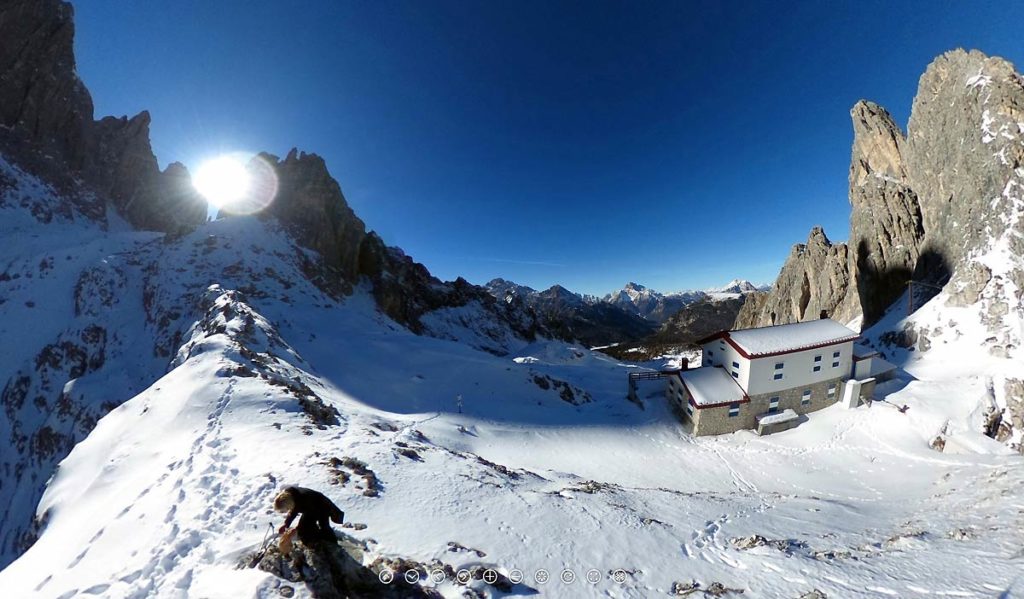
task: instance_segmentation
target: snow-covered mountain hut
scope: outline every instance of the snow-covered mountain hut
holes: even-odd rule
[[[842,396],[844,383],[852,377],[854,362],[854,343],[859,334],[828,318],[818,320],[750,329],[719,332],[698,342],[702,347],[702,364],[700,368],[683,371],[669,378],[667,394],[669,400],[679,407],[684,421],[695,435],[723,434],[743,429],[758,429],[761,433],[784,428],[789,421],[837,402]],[[764,426],[759,426],[768,415]]]

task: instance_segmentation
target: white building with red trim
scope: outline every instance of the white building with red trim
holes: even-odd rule
[[[836,321],[825,319],[744,330],[724,331],[701,340],[702,362],[700,369],[684,370],[669,378],[667,393],[669,400],[679,407],[684,421],[695,435],[721,434],[743,429],[758,429],[761,433],[795,426],[801,416],[837,402],[842,396],[844,384],[852,377],[854,365],[854,343],[859,335]]]

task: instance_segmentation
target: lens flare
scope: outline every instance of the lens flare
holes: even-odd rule
[[[278,187],[277,177],[274,168],[259,156],[250,156],[243,153],[233,153],[215,157],[201,164],[193,178],[193,186],[211,205],[219,210],[221,214],[252,214],[267,208],[274,200]]]
[[[248,193],[251,181],[245,163],[234,156],[227,155],[214,158],[203,163],[196,172],[193,183],[197,191],[206,198],[208,202],[221,209],[226,208],[239,201]]]

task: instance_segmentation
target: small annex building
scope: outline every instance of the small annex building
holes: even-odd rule
[[[721,332],[699,341],[702,348],[702,362],[699,368],[681,371],[669,377],[666,391],[669,402],[678,408],[684,421],[695,435],[714,435],[749,429],[767,432],[793,427],[801,415],[821,409],[837,402],[842,396],[844,383],[852,377],[854,365],[854,344],[859,334],[828,318],[818,320],[750,329]]]

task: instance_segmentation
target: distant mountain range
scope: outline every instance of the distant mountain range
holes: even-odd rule
[[[508,303],[521,303],[533,309],[547,328],[556,333],[592,345],[634,341],[647,338],[686,307],[698,303],[712,303],[743,298],[747,294],[761,289],[746,280],[736,279],[719,288],[662,293],[631,281],[621,289],[601,297],[576,293],[556,284],[543,292],[498,277],[483,286],[500,301]]]
[[[751,292],[767,290],[770,286],[757,286],[747,280],[735,279],[721,287],[705,289],[662,293],[634,282],[629,282],[621,289],[601,297],[576,293],[556,284],[544,292],[500,278],[496,278],[483,286],[500,300],[512,296],[523,299],[527,304],[566,307],[570,306],[581,307],[603,303],[612,305],[631,315],[637,316],[644,320],[659,324],[663,323],[685,306],[706,299],[716,300],[734,298]]]

